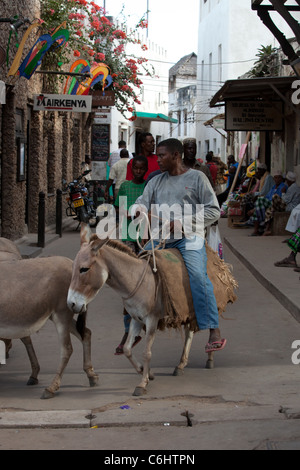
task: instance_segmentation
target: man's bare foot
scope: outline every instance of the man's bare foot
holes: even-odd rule
[[[226,340],[221,338],[221,334],[219,329],[218,328],[216,329],[211,329],[210,332],[209,342],[207,344],[205,348],[205,352],[208,353],[221,350],[225,347],[227,341]]]

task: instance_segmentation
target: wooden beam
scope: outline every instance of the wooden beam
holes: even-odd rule
[[[263,9],[269,11],[273,11],[277,9],[272,5],[265,5],[261,4],[261,0],[253,0],[251,7],[252,10],[258,10]],[[296,0],[296,1],[299,6],[295,5],[284,5],[286,9],[289,11],[300,11],[300,0]],[[283,3],[284,4],[288,0],[284,0]]]
[[[298,56],[289,42],[286,37],[277,27],[273,22],[272,18],[270,16],[269,12],[266,10],[258,9],[257,12],[258,15],[267,28],[270,30],[281,46],[282,50],[287,57],[292,62],[298,59],[299,57]]]
[[[298,21],[295,20],[288,10],[288,7],[283,4],[281,0],[269,0],[273,6],[276,11],[280,14],[293,31],[298,42],[300,45],[300,29]]]

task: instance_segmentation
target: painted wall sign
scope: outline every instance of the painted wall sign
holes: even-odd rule
[[[225,108],[225,131],[282,131],[283,127],[283,103],[280,101],[275,101],[269,102],[265,101],[245,100],[241,101],[231,100],[227,100]]]
[[[34,111],[58,111],[77,112],[90,113],[92,109],[92,96],[74,96],[66,95],[44,94],[34,95]]]

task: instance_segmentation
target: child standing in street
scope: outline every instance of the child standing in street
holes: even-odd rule
[[[117,212],[122,211],[124,214],[124,209],[121,204],[126,200],[126,218],[121,228],[122,232],[122,242],[131,247],[136,254],[140,251],[136,239],[131,238],[129,234],[129,226],[131,222],[131,218],[128,212],[131,206],[135,203],[137,198],[143,193],[145,186],[145,182],[144,177],[148,170],[148,162],[146,157],[142,156],[133,157],[132,164],[132,170],[133,178],[132,180],[123,182],[120,187],[116,200],[114,204]],[[123,347],[127,339],[128,335],[131,318],[129,314],[124,309],[124,321],[125,333],[118,347],[116,348],[115,355],[123,355]],[[133,345],[134,346],[140,342],[142,338],[137,336]],[[120,221],[122,224],[122,216]]]

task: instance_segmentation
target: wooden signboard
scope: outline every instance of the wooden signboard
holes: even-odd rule
[[[269,102],[261,100],[226,100],[225,125],[225,131],[281,131],[283,128],[283,105],[282,101],[275,101]]]
[[[109,90],[105,90],[104,94],[102,90],[96,90],[92,92],[92,108],[97,108],[103,106],[105,107],[110,106],[114,106],[115,102],[115,95],[113,91]]]
[[[110,124],[93,124],[92,129],[91,155],[92,161],[99,162],[107,162],[109,158],[110,154]]]

